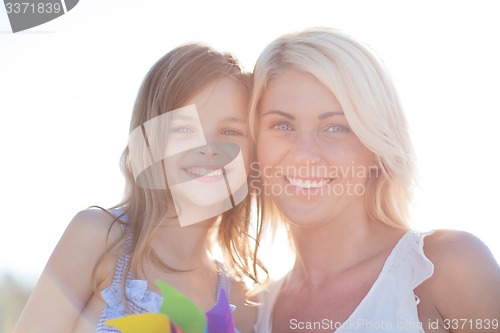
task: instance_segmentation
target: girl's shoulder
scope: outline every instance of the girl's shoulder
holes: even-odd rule
[[[112,243],[120,237],[122,232],[121,230],[120,223],[115,223],[118,218],[112,212],[99,208],[90,208],[79,212],[73,217],[66,230],[67,237],[72,238],[76,238],[75,241],[89,242],[89,245],[102,245],[106,246],[107,243]]]
[[[73,218],[66,229],[59,243],[59,252],[68,254],[68,259],[84,267],[95,267],[102,256],[105,253],[121,238],[122,234],[121,223],[116,222],[117,216],[103,209],[92,208],[78,212]],[[113,256],[108,256],[110,261],[109,265],[105,263],[101,266],[105,270],[97,273],[99,282],[108,279],[112,271],[117,255]]]
[[[74,330],[75,326],[87,320],[82,318],[81,312],[91,317],[96,311],[90,304],[95,295],[95,283],[105,283],[112,278],[113,266],[116,257],[104,262],[100,269],[94,274],[97,264],[113,243],[119,240],[121,232],[120,227],[112,216],[104,211],[96,209],[89,209],[77,213],[70,222],[52,253],[42,274],[19,321],[18,332],[32,331],[43,332],[63,331],[68,332]],[[57,320],[45,320],[49,318],[53,318],[57,315]],[[56,314],[53,310],[58,309]],[[97,304],[94,300],[93,304]]]

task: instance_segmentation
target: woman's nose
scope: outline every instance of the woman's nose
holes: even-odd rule
[[[321,154],[321,150],[316,139],[315,135],[311,133],[302,133],[297,136],[293,143],[291,151],[294,161],[301,164],[314,163],[319,162]]]

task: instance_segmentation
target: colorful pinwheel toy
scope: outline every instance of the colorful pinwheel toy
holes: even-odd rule
[[[227,295],[224,289],[220,289],[217,302],[211,310],[205,313],[192,301],[186,296],[162,281],[158,280],[156,283],[160,289],[163,298],[163,302],[159,313],[152,313],[134,314],[106,321],[106,325],[115,327],[123,333],[234,333],[235,329],[231,309]]]

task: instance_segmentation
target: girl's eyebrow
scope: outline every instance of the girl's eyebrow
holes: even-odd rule
[[[225,118],[224,120],[230,122],[235,122],[240,123],[247,124],[247,123],[246,119],[244,119],[237,117],[227,117],[229,118]]]
[[[168,119],[168,121],[174,122],[175,121],[198,121],[199,119],[198,115],[194,116],[193,116],[189,114],[176,114],[174,115],[170,115]]]
[[[291,120],[295,120],[295,116],[286,112],[281,111],[277,110],[271,110],[261,115],[263,116],[275,114],[280,115]],[[336,111],[332,112],[327,112],[322,114],[318,116],[318,119],[323,120],[327,118],[332,117],[338,115],[344,116],[344,113],[341,111]]]

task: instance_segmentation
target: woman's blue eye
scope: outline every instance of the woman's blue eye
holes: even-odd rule
[[[331,132],[335,133],[344,132],[348,130],[343,126],[339,125],[331,125],[333,126],[329,126],[326,130],[327,132]]]
[[[285,123],[278,123],[273,126],[273,128],[279,131],[288,131],[293,130],[293,127]]]

